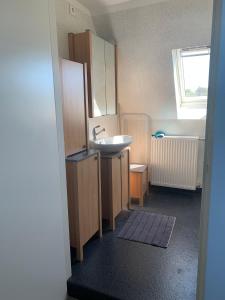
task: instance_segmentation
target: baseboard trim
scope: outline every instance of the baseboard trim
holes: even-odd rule
[[[154,191],[166,192],[179,193],[186,193],[184,194],[190,193],[188,194],[202,193],[202,188],[196,188],[196,190],[189,190],[176,188],[160,186],[152,185],[151,184],[149,181],[149,188],[151,192],[151,190]]]

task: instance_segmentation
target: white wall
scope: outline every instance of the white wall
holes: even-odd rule
[[[104,116],[100,117],[92,118],[89,119],[89,135],[91,139],[93,138],[92,134],[92,130],[95,126],[100,125],[106,129],[106,131],[101,133],[98,137],[98,138],[102,138],[104,137],[118,135],[120,132],[120,126],[118,117],[115,115],[113,116]]]
[[[94,22],[97,32],[102,36],[111,40],[115,40],[118,46],[119,56],[119,96],[120,108],[122,113],[146,113],[150,115],[153,120],[177,120],[173,73],[172,54],[172,49],[210,44],[212,9],[212,0],[171,0],[168,1],[139,8],[121,11],[105,15],[95,17]]]
[[[58,40],[59,56],[66,59],[69,59],[68,40],[68,33],[72,32],[75,33],[83,32],[88,29],[89,29],[95,32],[95,28],[93,22],[90,12],[76,0],[55,0],[56,8],[57,27],[58,35]],[[76,16],[72,16],[69,12],[69,7],[71,3],[77,10]]]
[[[70,32],[77,33],[82,32],[89,29],[95,32],[95,28],[91,14],[88,9],[81,5],[78,1],[74,0],[55,0],[56,6],[57,27],[58,37],[58,42],[59,56],[66,59],[69,59],[68,40],[68,33]],[[101,126],[106,128],[106,133],[104,134],[108,136],[118,134],[120,133],[118,117],[112,116],[113,117],[108,116],[104,116],[104,117],[89,119],[90,138],[91,136],[91,132],[93,127],[97,125],[101,125]],[[72,4],[77,10],[77,14],[74,18],[69,12],[69,5]]]
[[[133,9],[119,11],[109,14],[94,16],[94,22],[96,30],[102,37],[111,40],[115,40],[118,46],[118,66],[119,98],[121,113],[146,113],[151,117],[153,131],[161,129],[171,134],[199,135],[201,137],[205,137],[205,120],[178,120],[177,116],[173,74],[172,53],[172,49],[210,44],[211,32],[212,6],[212,0],[172,0],[164,2]],[[199,162],[199,182],[202,181],[201,175],[203,167],[204,145],[200,145]]]
[[[15,0],[9,1],[1,1],[0,22],[0,37],[1,41],[0,54],[0,67],[1,71],[0,90],[0,134],[1,138],[0,173],[0,249],[0,298],[6,300],[16,299],[21,300],[44,300],[54,299],[63,300],[66,296],[66,282],[68,274],[66,269],[65,246],[65,211],[61,208],[66,206],[62,201],[60,167],[64,158],[58,154],[59,144],[64,142],[58,140],[56,118],[53,77],[52,53],[53,41],[50,29],[50,25],[53,21],[51,1],[41,0],[19,1]]]
[[[130,159],[131,163],[137,163],[146,164],[148,165],[150,161],[150,155],[149,157],[150,149],[150,143],[151,121],[150,117],[146,114],[122,114],[120,117],[121,127],[121,131],[122,133],[127,135],[131,135],[133,139],[133,142],[130,147]]]

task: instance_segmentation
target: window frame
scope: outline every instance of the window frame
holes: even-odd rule
[[[187,51],[194,52],[200,52],[207,51],[208,53],[201,55],[210,55],[210,46],[203,46],[201,47],[196,47],[186,48],[176,49],[172,50],[173,61],[174,73],[174,79],[176,94],[177,105],[181,108],[196,108],[203,109],[207,107],[207,102],[208,98],[207,96],[191,97],[187,97],[185,94],[185,86],[184,71],[182,59],[182,52],[189,52]],[[196,55],[191,55],[194,56],[198,56]],[[199,56],[201,56],[200,53]]]

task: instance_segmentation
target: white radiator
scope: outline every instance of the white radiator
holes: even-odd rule
[[[151,184],[154,185],[184,189],[195,190],[197,185],[197,169],[198,153],[199,137],[172,136],[168,136],[166,137],[157,139],[152,136],[151,143],[150,168]]]

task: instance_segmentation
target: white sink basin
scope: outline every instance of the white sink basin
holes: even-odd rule
[[[116,136],[99,139],[95,140],[96,141],[92,140],[90,142],[91,147],[100,151],[104,153],[114,153],[119,152],[126,147],[130,145],[133,141],[131,136],[125,135],[119,135],[121,136]]]

